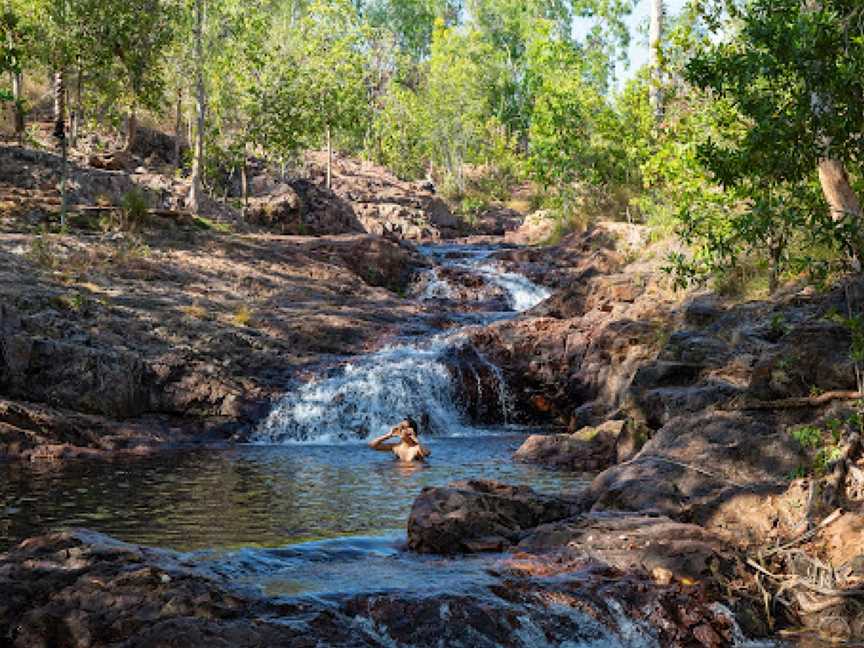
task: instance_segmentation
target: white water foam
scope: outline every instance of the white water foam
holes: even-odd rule
[[[532,308],[549,297],[552,293],[547,289],[532,282],[524,276],[517,273],[506,271],[500,263],[488,260],[493,251],[485,248],[459,248],[455,246],[444,246],[436,249],[428,247],[424,250],[429,254],[437,257],[442,266],[461,269],[481,276],[490,283],[504,290],[509,306],[513,311],[521,312]],[[429,272],[426,288],[420,298],[424,300],[443,299],[451,299],[456,292],[446,279],[440,277],[437,270],[433,268]],[[453,258],[448,258],[446,253],[454,253],[460,255]]]
[[[516,273],[503,271],[490,264],[475,266],[474,271],[506,291],[509,305],[515,312],[521,312],[532,308],[549,297],[551,293],[548,289],[533,283],[525,277]]]
[[[434,339],[426,348],[408,345],[389,347],[342,367],[332,376],[312,381],[285,395],[261,426],[253,441],[261,443],[327,443],[366,440],[386,432],[407,415],[417,418],[424,414],[428,417],[428,426],[434,431],[453,437],[469,433],[470,429],[464,424],[451,374],[443,360],[443,355],[455,343],[449,338]]]

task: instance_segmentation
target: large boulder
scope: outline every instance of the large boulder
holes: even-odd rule
[[[848,328],[830,321],[816,320],[795,327],[781,338],[777,348],[763,353],[754,367],[748,393],[757,398],[767,400],[795,397],[809,396],[814,389],[825,391],[857,389],[855,366],[850,353],[852,338]]]
[[[790,434],[778,431],[771,421],[739,412],[710,412],[700,415],[688,415],[673,419],[657,432],[632,460],[608,469],[596,477],[591,487],[595,510],[656,511],[677,519],[686,519],[711,528],[722,528],[732,531],[753,525],[734,518],[734,502],[752,495],[766,497],[787,491],[789,478],[806,460],[800,447]]]
[[[368,285],[375,287],[383,287],[398,293],[405,293],[414,281],[419,270],[426,267],[428,263],[422,255],[408,242],[397,241],[373,235],[355,235],[317,239],[307,247],[311,254],[335,256]]]
[[[619,438],[624,438],[627,421],[609,421],[596,427],[585,427],[571,434],[531,435],[514,454],[514,460],[519,462],[539,464],[558,469],[580,472],[592,472],[606,468],[617,460]]]
[[[494,236],[505,236],[507,233],[516,231],[522,223],[525,217],[518,211],[499,205],[493,205],[482,210],[476,217],[476,222],[473,226],[474,230],[481,235]]]
[[[416,552],[446,554],[498,551],[517,543],[527,531],[542,524],[563,519],[573,514],[578,509],[575,502],[557,497],[542,495],[525,486],[511,486],[495,482],[473,481],[455,482],[447,487],[425,488],[414,502],[408,522],[408,546]]]
[[[298,178],[289,184],[277,184],[266,196],[251,198],[246,217],[248,222],[266,227],[284,234],[309,235],[321,236],[331,234],[359,233],[365,231],[351,204],[330,190]]]
[[[175,164],[175,155],[176,137],[155,129],[138,125],[133,142],[131,152],[140,157],[151,161],[158,161],[164,164]],[[181,138],[179,145],[179,152],[182,157],[189,149],[188,143]]]

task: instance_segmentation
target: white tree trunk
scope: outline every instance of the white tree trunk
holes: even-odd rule
[[[60,217],[61,221],[61,227],[65,227],[66,223],[67,204],[68,148],[66,133],[66,105],[65,76],[63,70],[54,72],[53,83],[54,105],[54,136],[58,143],[61,153],[62,162],[60,183],[61,203]]]
[[[326,177],[326,185],[327,189],[332,189],[332,145],[331,128],[328,124],[326,128],[326,142],[327,154]]]
[[[195,11],[195,35],[196,79],[196,103],[197,131],[195,135],[195,142],[192,175],[192,184],[189,199],[189,207],[195,214],[199,214],[202,194],[202,169],[204,161],[204,141],[206,101],[204,79],[203,33],[204,29],[204,0],[196,0]]]
[[[21,71],[12,72],[12,84],[14,119],[14,128],[17,141],[19,146],[23,147],[25,126],[25,118],[23,106],[23,77]]]
[[[661,122],[663,115],[663,102],[661,86],[662,81],[661,76],[660,50],[663,32],[664,9],[662,0],[650,0],[649,55],[649,66],[650,74],[649,97],[650,104],[656,123]]]

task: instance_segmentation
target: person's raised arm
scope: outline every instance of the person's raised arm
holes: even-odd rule
[[[372,440],[368,444],[370,448],[377,451],[388,452],[398,445],[398,443],[385,444],[387,440],[397,436],[391,431]]]

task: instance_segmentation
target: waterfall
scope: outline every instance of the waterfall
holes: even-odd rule
[[[472,348],[463,330],[431,337],[426,340],[390,346],[342,365],[324,375],[285,394],[253,435],[251,442],[267,444],[314,443],[343,443],[364,441],[385,433],[408,415],[420,421],[424,433],[451,436],[466,436],[480,432],[469,421],[467,396],[461,389],[469,372],[476,380],[476,401],[483,401],[484,420],[493,419],[506,423],[511,419],[512,402],[501,370]],[[504,271],[487,261],[490,249],[467,249],[468,257],[441,258],[442,250],[452,254],[451,249],[443,247],[433,252],[442,265],[456,265],[479,275],[503,289],[513,310],[520,311],[531,307],[548,296],[549,292],[520,275]],[[429,273],[426,290],[421,299],[442,298],[452,293],[433,268]]]
[[[449,338],[439,338],[424,347],[405,345],[389,347],[342,366],[332,376],[312,381],[285,395],[261,426],[254,441],[271,443],[313,442],[326,443],[365,440],[386,432],[407,415],[426,420],[426,428],[434,433],[456,436],[469,433],[471,429],[464,423],[451,373],[444,361],[445,354],[454,342]]]

